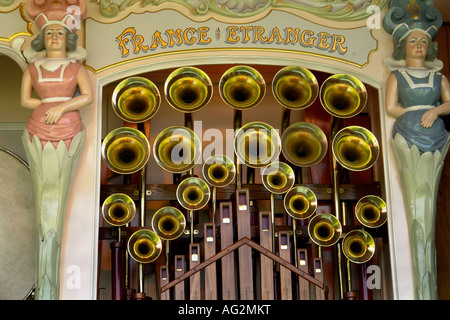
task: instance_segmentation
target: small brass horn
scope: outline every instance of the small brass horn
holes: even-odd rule
[[[131,235],[128,241],[128,251],[131,257],[136,261],[142,263],[149,263],[154,261],[158,258],[161,253],[162,249],[162,244],[161,240],[156,233],[150,230],[146,229],[140,229]]]
[[[206,182],[199,178],[195,177],[189,177],[180,182],[176,190],[176,194],[178,201],[183,208],[190,210],[199,210],[203,208],[208,202],[210,198],[210,190]]]
[[[102,156],[105,163],[112,171],[121,174],[129,174],[137,172],[147,164],[150,156],[150,144],[145,135],[135,128],[123,127],[111,131],[105,138],[102,144]]]
[[[154,83],[147,79],[142,77],[131,77],[120,82],[116,87],[112,95],[112,103],[113,109],[118,116],[125,121],[132,123],[144,122],[152,118],[157,112],[160,106],[161,98],[158,89]]]
[[[308,232],[310,237],[312,241],[318,245],[323,246],[331,246],[338,242],[342,234],[342,226],[338,219],[334,215],[327,213],[318,214],[311,219],[308,225]]]
[[[367,91],[364,85],[360,80],[353,76],[345,74],[337,74],[329,77],[322,85],[320,91],[320,97],[321,103],[325,110],[332,115],[338,118],[349,118],[355,116],[363,110],[367,102]]]
[[[382,226],[387,220],[387,207],[385,201],[379,197],[374,195],[369,195],[362,198],[356,203],[355,212],[357,220],[363,225],[370,228],[376,228]]]
[[[102,208],[102,214],[104,219],[110,224],[114,226],[121,226],[125,225],[130,222],[134,218],[136,211],[135,203],[128,195],[120,193],[110,195],[103,203]]]
[[[194,67],[182,67],[172,72],[168,77],[165,83],[165,87],[164,87],[166,99],[171,106],[179,111],[192,113],[203,109],[209,102],[212,97],[213,88],[211,80],[206,73],[199,69]]]
[[[373,239],[371,235],[367,232],[363,230],[353,230],[344,237],[342,246],[344,255],[352,262],[359,264],[364,263],[370,260],[374,254],[375,250],[375,244]]]
[[[276,161],[263,169],[262,176],[262,182],[266,189],[272,193],[277,194],[282,194],[286,192],[294,186],[295,180],[295,174],[293,170],[290,166],[283,162]]]
[[[315,77],[308,69],[297,66],[289,66],[283,68],[277,72],[273,79],[272,85],[272,89],[274,96],[279,103],[285,107],[290,109],[299,110],[305,109],[313,103],[317,97],[319,90],[317,81]]]
[[[310,189],[303,186],[297,186],[290,189],[286,194],[284,198],[284,206],[286,211],[292,218],[301,220],[310,218],[316,211],[317,207],[317,199],[314,193]]]
[[[262,100],[265,94],[266,88],[265,81],[259,72],[253,68],[248,66],[236,66],[227,70],[222,76],[219,82],[219,87],[220,95],[224,102],[226,103],[234,109],[243,110],[249,109],[259,104]]]
[[[186,224],[186,220],[184,216],[181,211],[174,207],[167,206],[157,210],[152,219],[152,227],[155,232],[161,239],[168,240],[173,240],[177,238],[182,235],[185,229]]]
[[[203,166],[203,176],[206,181],[211,185],[217,187],[224,187],[230,184],[234,179],[236,175],[236,170],[235,165],[232,160],[224,155],[215,155],[208,158]]]
[[[328,148],[327,138],[325,134],[317,125],[307,122],[298,122],[289,126],[283,133],[281,139],[282,152],[288,161],[295,165],[302,167],[310,167],[320,162],[326,155]]]

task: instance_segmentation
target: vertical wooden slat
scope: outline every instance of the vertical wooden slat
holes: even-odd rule
[[[221,260],[222,291],[222,300],[236,300],[235,272],[234,265],[234,253],[224,256]],[[233,244],[233,209],[232,202],[230,201],[228,202],[221,202],[219,207],[220,223],[220,231],[221,235],[220,240],[221,250],[224,250],[228,247]]]
[[[174,257],[175,263],[175,278],[176,278],[184,274],[185,270],[185,259],[184,255],[177,255]],[[183,281],[175,286],[175,300],[185,300],[185,285]]]
[[[239,265],[239,278],[240,300],[253,300],[253,289],[252,252],[250,247],[245,246],[238,249]],[[236,208],[238,241],[244,237],[251,238],[250,218],[249,195],[249,189],[240,189],[236,191],[235,197]]]
[[[159,282],[160,288],[169,283],[169,269],[167,265],[161,265],[160,268],[160,280]],[[170,300],[170,292],[168,289],[160,294],[160,299],[163,300]]]
[[[261,254],[260,262],[261,268],[261,300],[274,300],[274,286],[273,261],[269,258]],[[261,211],[259,215],[260,245],[268,250],[272,251],[272,226],[271,221],[270,212]]]
[[[190,300],[201,300],[201,281],[200,276],[201,276],[200,272],[197,272],[190,277]],[[189,245],[189,268],[192,269],[199,265],[200,263],[200,247],[198,243],[194,243]]]
[[[320,258],[315,258],[313,262],[314,274],[314,278],[315,278],[320,281],[323,282],[323,274],[322,259]],[[315,287],[315,292],[316,300],[325,300],[325,294],[324,290],[316,286]]]
[[[309,260],[308,258],[307,249],[298,249],[297,252],[298,252],[297,256],[298,260],[298,268],[304,272],[309,274]],[[298,277],[299,293],[299,299],[302,300],[310,300],[310,286],[309,282],[305,279],[301,277]]]
[[[292,288],[291,273],[288,269],[281,265],[280,268],[280,284],[281,300],[292,300]],[[278,244],[279,256],[290,263],[291,261],[289,231],[281,231],[277,234],[279,239]]]
[[[217,300],[217,292],[216,269],[216,263],[214,263],[209,266],[205,268],[205,300]],[[205,261],[216,254],[216,247],[215,224],[213,223],[204,223],[204,249]]]

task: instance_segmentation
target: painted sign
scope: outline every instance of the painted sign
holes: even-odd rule
[[[91,19],[86,19],[86,51],[97,53],[89,55],[86,61],[87,66],[97,72],[112,66],[138,58],[143,58],[172,53],[201,50],[228,50],[241,49],[294,52],[301,54],[322,56],[347,62],[361,67],[368,63],[369,54],[377,49],[377,43],[366,26],[352,29],[339,29],[316,24],[290,13],[279,11],[272,11],[262,19],[251,23],[225,23],[212,19],[202,22],[196,22],[173,10],[165,10],[155,13],[132,14],[120,21],[109,24],[101,23]]]

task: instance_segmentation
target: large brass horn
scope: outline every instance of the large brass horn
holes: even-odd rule
[[[319,89],[316,77],[307,69],[299,66],[287,66],[278,71],[273,78],[272,89],[275,99],[282,105],[287,108],[297,110],[301,110],[306,108],[314,102],[318,95]]]
[[[115,88],[112,95],[112,103],[113,109],[118,116],[125,121],[132,123],[137,123],[146,121],[152,118],[157,112],[160,106],[161,98],[158,89],[154,83],[147,79],[142,77],[131,77],[120,82]]]
[[[317,207],[317,200],[316,196],[309,188],[302,186],[297,186],[290,189],[286,194],[284,198],[284,206],[286,211],[292,218],[301,220],[310,218],[316,211]]]
[[[361,198],[357,203],[355,209],[355,214],[358,221],[363,225],[370,228],[376,228],[382,226],[387,220],[387,207],[385,201],[379,197],[374,195],[369,195]]]
[[[155,232],[161,239],[168,240],[173,240],[177,238],[182,235],[185,229],[186,224],[186,220],[184,216],[181,211],[174,207],[168,206],[161,208],[157,210],[152,219],[152,227]]]
[[[162,243],[160,238],[154,231],[146,229],[140,229],[131,235],[128,241],[128,251],[131,257],[136,261],[140,263],[149,263],[154,261],[158,258],[161,253],[162,249]]]
[[[327,138],[325,134],[317,125],[307,122],[298,122],[289,126],[283,133],[281,139],[282,152],[286,159],[293,164],[302,167],[309,167],[318,163],[323,159],[327,152],[328,148]]]
[[[235,152],[240,161],[249,167],[258,168],[265,167],[277,159],[281,151],[281,140],[278,133],[274,128],[267,124],[262,122],[251,122],[241,127],[236,133],[234,144],[235,148]]]
[[[332,115],[338,118],[349,118],[355,116],[363,110],[367,102],[367,91],[363,83],[355,77],[347,74],[337,74],[331,76],[325,80],[320,89],[320,97],[321,103],[325,110]]]
[[[252,67],[246,66],[236,66],[227,70],[222,76],[219,82],[219,89],[220,95],[224,102],[233,108],[239,110],[247,110],[259,104],[262,100],[265,94],[266,86],[264,79],[260,73]]]
[[[172,72],[166,80],[164,89],[166,99],[171,106],[179,111],[192,113],[200,110],[208,104],[212,96],[213,89],[211,80],[206,73],[199,69],[194,67],[182,67]]]
[[[165,129],[159,133],[155,139],[153,146],[153,153],[156,161],[160,167],[169,172],[174,173],[180,173],[187,172],[197,164],[201,158],[201,143],[197,135],[193,131],[186,127],[180,126],[173,126]]]
[[[364,263],[370,260],[374,254],[375,250],[375,244],[374,240],[371,235],[367,232],[363,230],[352,230],[344,237],[342,246],[344,254],[351,262],[359,264]]]
[[[334,215],[327,213],[318,214],[311,219],[308,225],[308,233],[312,241],[318,245],[323,246],[331,246],[338,242],[342,234],[342,226],[340,222]]]
[[[110,132],[105,138],[102,144],[102,156],[106,165],[113,171],[120,174],[129,174],[134,173],[142,169],[148,162],[150,155],[150,144],[145,135],[136,129],[127,127],[121,127]]]
[[[128,195],[121,193],[111,194],[108,198],[106,198],[102,205],[102,214],[104,219],[110,224],[114,226],[121,226],[125,225],[130,222],[134,218],[136,211],[136,207],[134,202]]]
[[[213,155],[206,160],[203,166],[202,171],[204,179],[211,185],[215,187],[224,187],[230,184],[234,179],[236,175],[236,169],[235,165],[231,159],[224,155]]]
[[[262,182],[266,189],[272,193],[277,194],[282,194],[286,192],[292,188],[295,182],[295,174],[293,170],[290,166],[283,162],[277,161],[265,167],[262,172]]]
[[[352,171],[362,171],[368,169],[374,165],[378,158],[379,154],[379,144],[374,134],[367,129],[359,126],[348,126],[348,127],[341,129],[335,136],[332,143],[332,151],[337,162],[345,168]]]
[[[200,178],[194,177],[189,177],[180,182],[177,188],[176,194],[178,201],[183,208],[190,210],[199,210],[203,208],[208,202],[210,198],[210,191],[208,186],[206,182]]]

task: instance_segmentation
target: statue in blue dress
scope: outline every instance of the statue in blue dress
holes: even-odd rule
[[[442,22],[441,14],[428,2],[420,0],[392,0],[384,21],[384,29],[393,36],[394,54],[383,62],[391,72],[386,84],[386,98],[385,105],[387,114],[395,118],[392,135],[392,143],[401,182],[405,206],[412,260],[414,294],[416,299],[438,299],[435,240],[435,225],[437,194],[444,160],[450,144],[450,139],[441,116],[450,114],[450,84],[446,77],[439,72],[442,68],[442,62],[436,59],[437,53],[437,43],[433,42]]]

